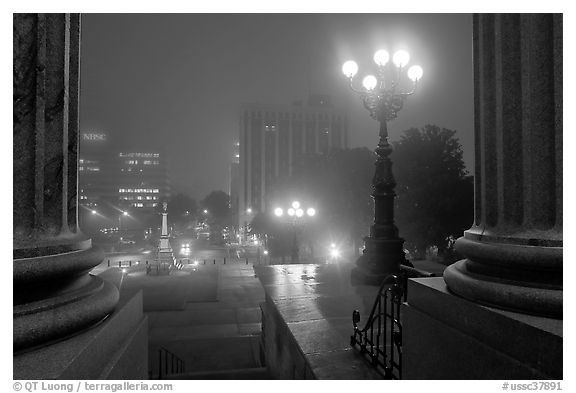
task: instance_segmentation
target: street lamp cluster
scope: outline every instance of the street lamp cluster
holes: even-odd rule
[[[411,265],[406,259],[403,248],[403,239],[398,236],[398,230],[394,223],[394,199],[396,195],[394,189],[396,185],[392,170],[392,162],[389,156],[392,152],[392,147],[388,141],[387,122],[396,118],[398,113],[403,107],[404,100],[415,92],[417,85],[423,74],[422,68],[417,65],[411,66],[407,72],[407,77],[413,82],[411,88],[407,91],[401,91],[400,84],[403,75],[403,71],[410,61],[410,54],[404,50],[400,50],[393,54],[391,63],[389,53],[384,50],[378,50],[373,57],[377,67],[377,76],[369,75],[363,78],[362,84],[364,89],[358,89],[354,87],[354,77],[358,71],[358,64],[351,60],[344,63],[342,67],[342,72],[349,80],[349,86],[362,100],[364,106],[369,112],[371,117],[379,122],[379,142],[375,150],[377,157],[375,165],[376,168],[372,183],[372,196],[374,200],[374,223],[370,228],[370,235],[365,238],[365,247],[362,256],[358,259],[356,268],[352,271],[353,279],[367,283],[379,285],[388,274],[399,272],[401,265]]]
[[[312,217],[316,214],[316,210],[312,207],[309,207],[305,210],[303,209],[298,201],[293,201],[291,205],[286,212],[288,216],[293,217],[299,218],[303,217],[306,212],[306,216]],[[278,217],[282,217],[284,214],[284,208],[278,207],[274,209],[274,214]]]
[[[381,122],[385,122],[396,118],[398,111],[402,108],[405,97],[412,95],[415,91],[418,81],[422,78],[423,70],[419,65],[414,65],[409,68],[407,72],[407,76],[413,83],[411,90],[404,92],[399,92],[399,86],[402,76],[402,72],[410,60],[410,56],[408,52],[404,50],[399,50],[393,56],[391,64],[390,57],[387,51],[383,50],[378,50],[374,55],[374,61],[377,66],[377,76],[372,75],[368,75],[363,78],[362,83],[364,90],[356,89],[353,85],[354,76],[357,74],[359,68],[356,62],[352,60],[345,62],[342,67],[343,74],[349,79],[350,87],[353,91],[360,95],[363,100],[364,106],[369,110],[372,117]]]
[[[292,225],[293,236],[292,243],[292,247],[291,256],[292,262],[299,262],[299,247],[298,240],[297,225],[301,223],[301,220],[307,217],[312,217],[316,215],[316,209],[312,207],[303,207],[299,201],[293,201],[290,206],[286,209],[286,213]],[[280,207],[276,207],[274,210],[274,215],[279,218],[284,216],[284,208]]]

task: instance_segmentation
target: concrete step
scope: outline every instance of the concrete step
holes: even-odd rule
[[[209,371],[193,372],[170,375],[165,379],[182,380],[267,380],[274,379],[265,367],[260,367],[258,368],[253,368],[237,369],[225,370]]]

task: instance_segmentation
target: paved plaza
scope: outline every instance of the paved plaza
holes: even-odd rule
[[[262,364],[260,347],[261,317],[260,303],[264,302],[264,291],[251,263],[241,259],[228,259],[226,265],[220,257],[214,265],[213,255],[205,250],[202,255],[207,261],[205,265],[200,257],[200,262],[187,264],[180,270],[173,271],[170,275],[148,276],[145,271],[146,261],[151,259],[150,254],[110,254],[92,272],[120,287],[120,297],[130,298],[142,289],[144,311],[148,318],[149,330],[149,370],[152,378],[158,375],[159,349],[163,347],[185,361],[186,372],[185,379],[260,379],[269,377]],[[445,266],[429,261],[416,261],[416,267],[441,275]]]

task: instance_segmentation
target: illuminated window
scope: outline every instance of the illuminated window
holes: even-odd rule
[[[151,192],[155,193],[159,193],[159,189],[153,189],[153,191]]]

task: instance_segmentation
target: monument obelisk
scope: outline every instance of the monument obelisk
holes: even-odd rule
[[[150,272],[152,274],[168,274],[174,265],[175,263],[175,259],[172,248],[169,241],[167,218],[167,204],[165,201],[163,205],[161,233],[157,257],[154,264],[152,264]]]

